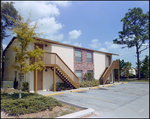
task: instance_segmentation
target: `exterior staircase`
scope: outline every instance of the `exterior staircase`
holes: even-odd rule
[[[44,64],[46,68],[51,68],[54,72],[54,66],[56,69],[56,75],[63,81],[71,86],[71,87],[77,89],[75,88],[79,88],[79,79],[75,74],[66,64],[56,53],[46,52],[45,54],[44,52],[44,56],[43,58]]]
[[[109,67],[106,67],[103,73],[99,79],[100,84],[104,85],[106,83],[107,79],[110,75],[111,73],[114,69],[118,69],[119,71],[119,61],[113,61],[110,65]]]

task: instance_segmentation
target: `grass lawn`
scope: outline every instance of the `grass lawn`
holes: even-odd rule
[[[71,106],[64,104],[56,100],[55,98],[49,97],[44,96],[36,93],[32,93],[22,92],[22,99],[19,99],[19,95],[18,90],[14,89],[1,89],[1,117],[3,118],[2,114],[4,113],[8,115],[6,116],[10,118],[16,117],[23,118],[44,118],[42,117],[48,118],[52,118],[68,114],[81,110],[81,109]]]
[[[121,80],[121,82],[142,82],[149,83],[149,79],[142,79],[140,80],[131,78],[130,80],[130,78],[128,79]]]

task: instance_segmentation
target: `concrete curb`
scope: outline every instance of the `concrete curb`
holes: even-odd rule
[[[78,90],[72,90],[69,92],[76,92],[81,91],[85,91],[85,89],[80,89]]]
[[[122,83],[116,83],[112,85],[118,85]]]
[[[103,85],[103,87],[114,86],[111,84],[107,85]]]
[[[101,87],[98,86],[96,87],[92,87],[88,89],[96,89]]]
[[[57,93],[45,94],[45,96],[50,96],[55,95],[64,94],[64,92],[59,92]]]
[[[92,114],[94,111],[92,108],[88,108],[88,109],[81,111],[80,111],[70,114],[58,117],[56,118],[80,118],[84,116]]]
[[[58,117],[55,118],[80,118],[84,116],[89,115],[93,113],[94,113],[95,110],[91,108],[86,108],[78,105],[72,104],[61,100],[57,100],[59,101],[66,104],[79,108],[83,109],[85,110],[80,111],[70,114]]]

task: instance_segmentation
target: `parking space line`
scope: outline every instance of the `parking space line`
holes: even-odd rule
[[[132,96],[136,96],[137,95],[133,95],[123,94],[110,92],[106,92],[104,93],[108,93],[120,95]]]
[[[104,101],[116,103],[116,102],[111,101],[103,99],[91,97],[90,96],[86,96],[78,94],[72,93],[67,93],[69,94],[78,95],[79,96],[91,98],[99,100],[103,100]]]

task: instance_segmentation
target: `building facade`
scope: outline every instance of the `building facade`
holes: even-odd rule
[[[28,50],[30,51],[34,49],[37,44],[39,48],[40,48],[49,53],[45,54],[44,54],[42,59],[46,68],[41,71],[37,71],[37,90],[49,90],[53,85],[54,79],[55,77],[55,83],[60,82],[66,82],[77,88],[75,85],[82,81],[86,80],[85,79],[84,75],[89,72],[93,74],[93,78],[97,80],[99,80],[106,68],[110,66],[112,62],[112,55],[117,55],[119,54],[108,53],[85,48],[69,45],[50,40],[39,38],[33,38],[39,41],[44,41],[40,43],[33,43],[29,45]],[[16,38],[15,36],[8,45],[4,51],[3,56],[7,59],[4,64],[4,69],[3,80],[6,81],[14,81],[15,77],[19,82],[19,72],[15,71],[10,68],[9,68],[13,63],[15,60],[15,55],[12,51],[12,46],[17,44],[14,42]],[[29,91],[34,93],[35,89],[35,71],[33,71],[28,73],[23,77],[23,81],[25,81],[29,83]],[[112,69],[108,78],[112,83],[113,81],[113,71]],[[78,80],[77,82],[75,81]]]

